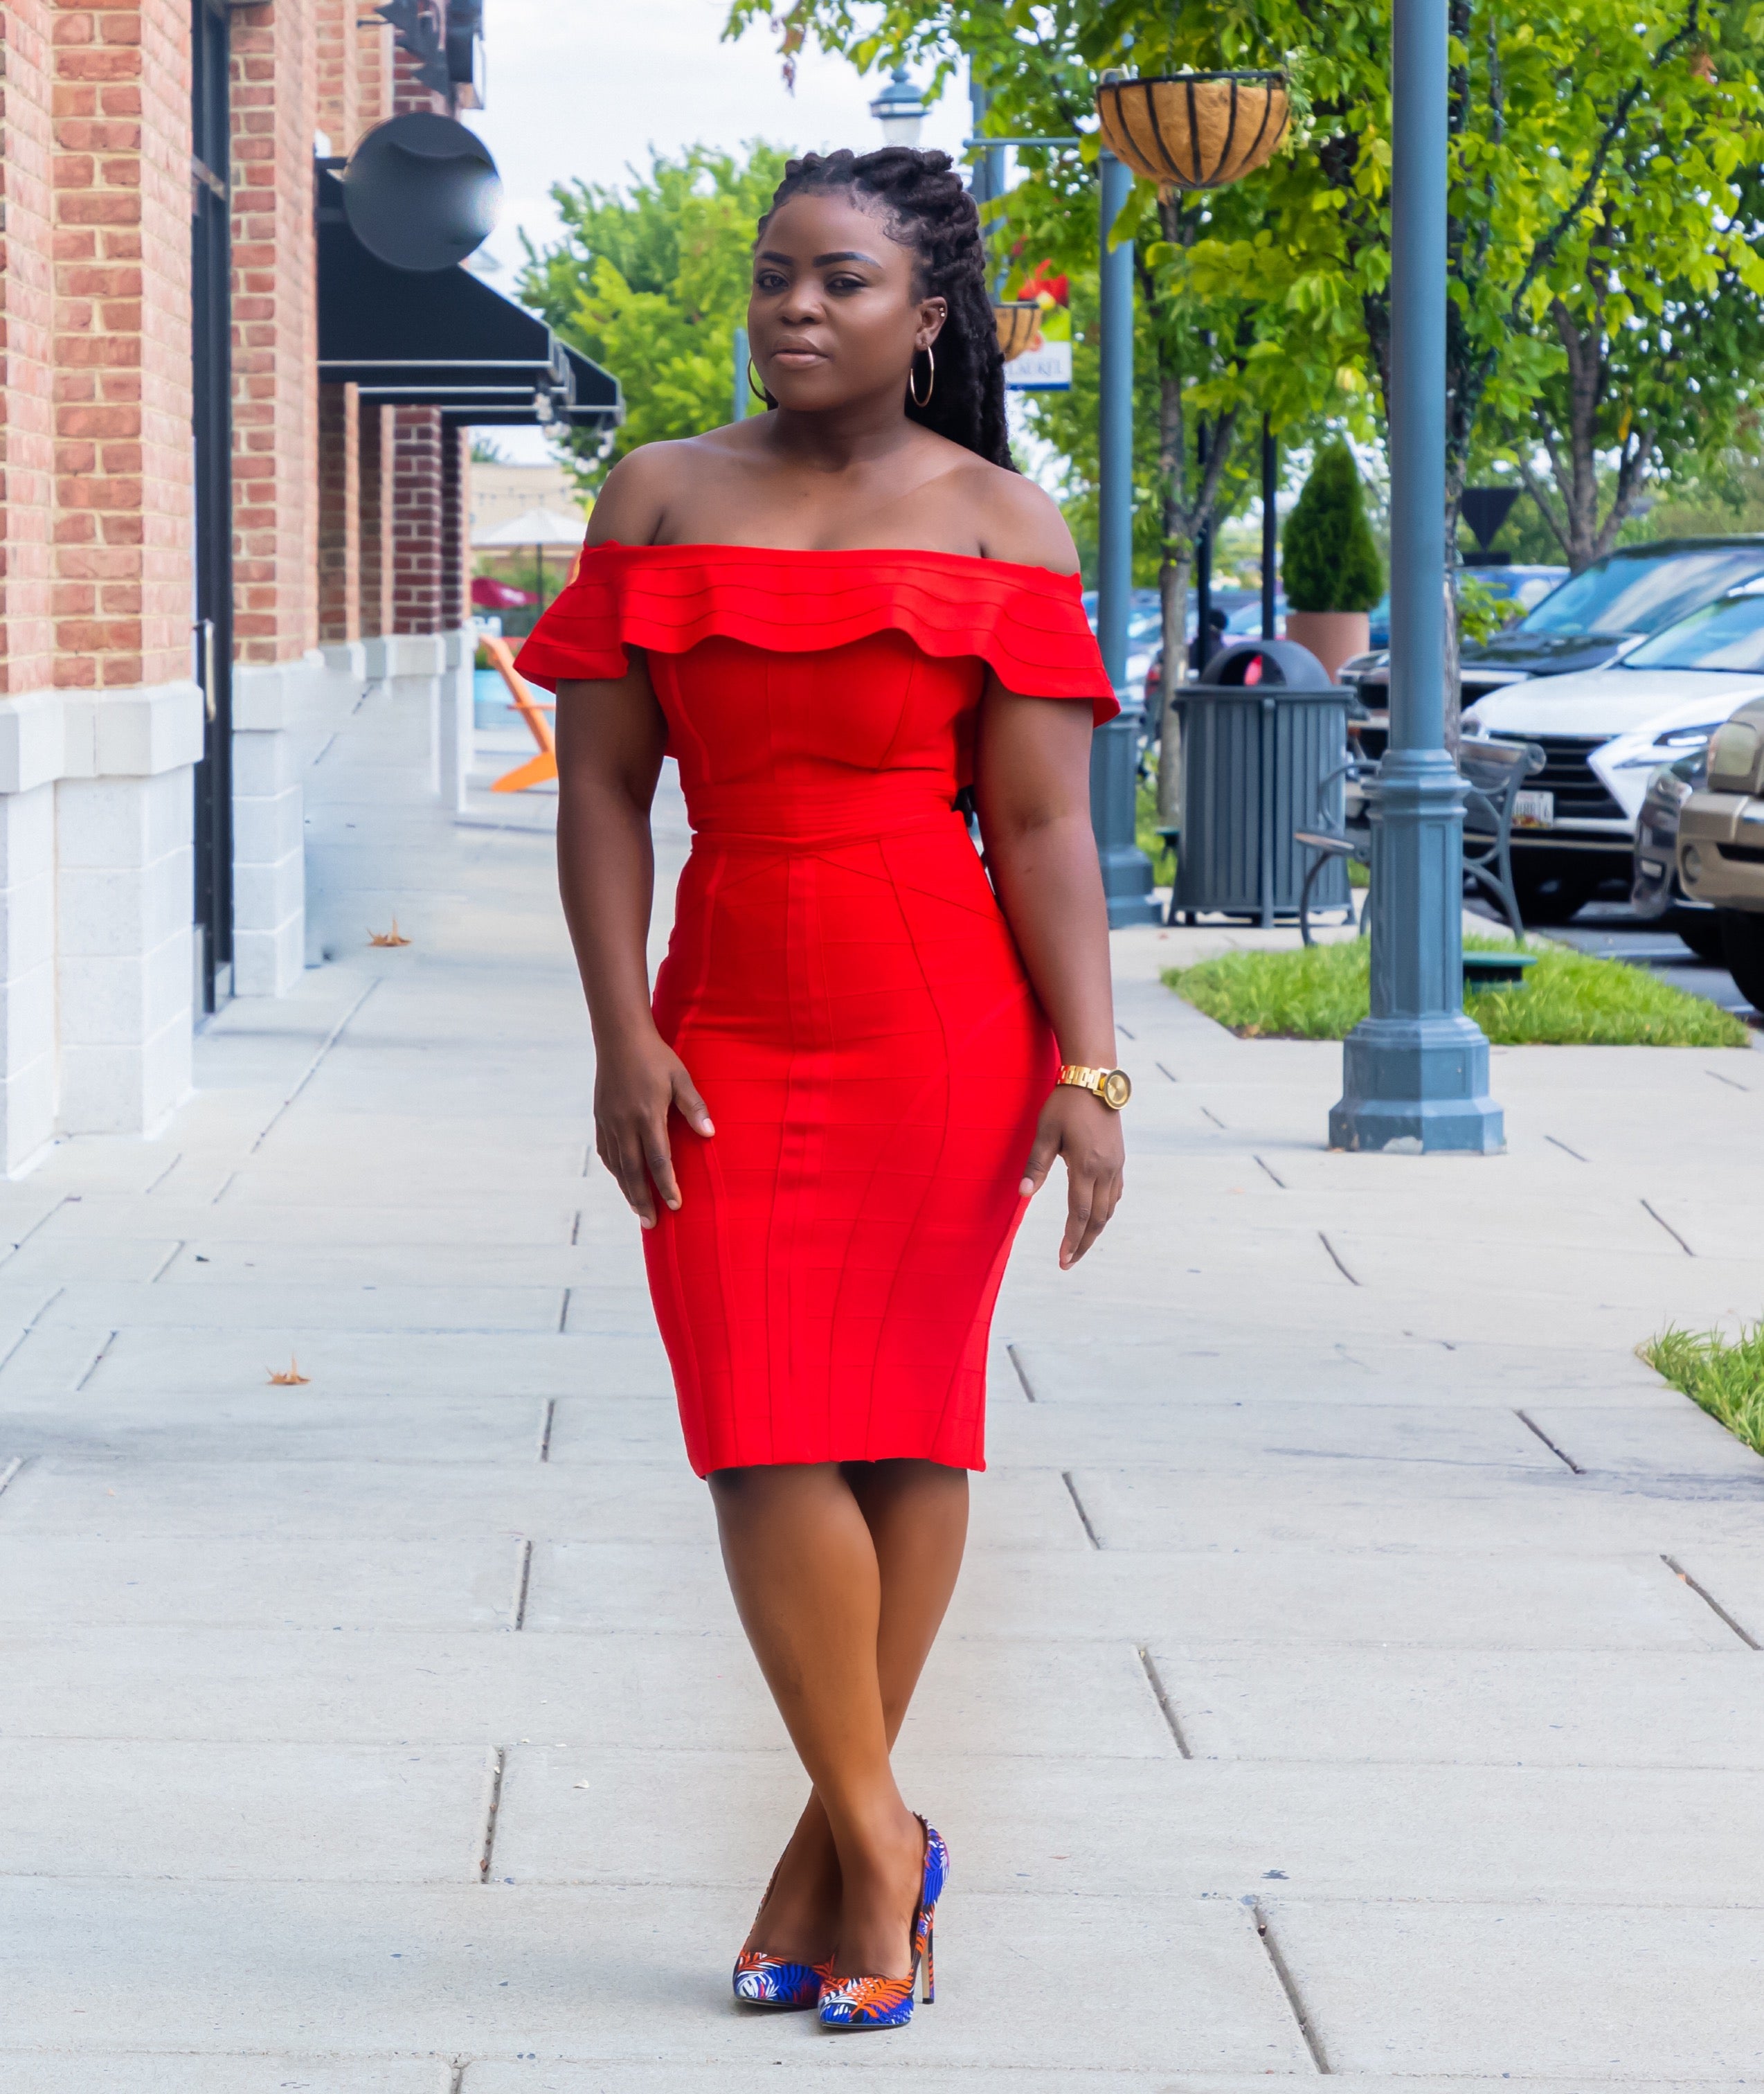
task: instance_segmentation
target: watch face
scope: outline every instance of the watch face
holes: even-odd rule
[[[1124,1071],[1114,1069],[1104,1075],[1100,1094],[1107,1104],[1117,1111],[1122,1109],[1130,1098],[1132,1088],[1129,1080]]]

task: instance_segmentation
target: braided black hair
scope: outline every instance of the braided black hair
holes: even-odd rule
[[[1003,360],[987,280],[986,255],[975,203],[944,152],[891,146],[860,156],[844,148],[827,155],[812,154],[789,161],[759,232],[782,205],[796,194],[843,192],[877,198],[885,209],[890,237],[913,250],[917,262],[917,295],[944,298],[947,315],[935,345],[935,378],[930,398],[921,408],[908,397],[908,417],[1000,467],[1014,471],[1007,431]]]

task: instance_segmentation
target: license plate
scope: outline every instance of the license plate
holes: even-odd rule
[[[1514,824],[1516,828],[1532,828],[1552,826],[1554,820],[1554,794],[1548,791],[1523,791],[1515,795]]]

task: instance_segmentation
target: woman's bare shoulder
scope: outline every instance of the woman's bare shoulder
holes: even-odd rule
[[[976,458],[969,482],[979,507],[982,558],[1047,569],[1062,576],[1077,572],[1081,565],[1075,545],[1060,508],[1045,490],[1021,474]]]
[[[613,541],[628,545],[644,545],[659,541],[669,510],[686,482],[691,441],[687,440],[652,442],[631,451],[611,468],[595,501],[587,534],[590,545]]]

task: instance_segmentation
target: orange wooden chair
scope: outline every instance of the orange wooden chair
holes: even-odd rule
[[[554,732],[546,715],[556,713],[556,704],[537,701],[515,668],[513,652],[501,636],[486,636],[482,642],[509,691],[512,706],[524,720],[538,745],[538,754],[495,781],[491,790],[498,793],[513,793],[557,778]],[[566,586],[576,580],[583,556],[579,551],[571,564]]]
[[[557,777],[554,732],[548,715],[555,713],[555,704],[537,701],[515,668],[513,652],[501,636],[488,636],[481,641],[506,684],[513,706],[525,722],[538,746],[538,754],[495,780],[491,789],[496,793],[514,793]]]

